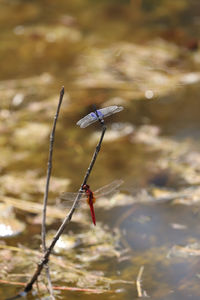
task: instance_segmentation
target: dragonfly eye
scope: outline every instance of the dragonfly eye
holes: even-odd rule
[[[88,190],[89,189],[89,185],[85,184],[86,185],[83,185],[82,189],[84,190]]]

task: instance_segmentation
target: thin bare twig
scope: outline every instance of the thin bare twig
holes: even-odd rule
[[[54,290],[67,291],[87,292],[90,293],[98,294],[106,292],[107,293],[115,293],[115,291],[111,290],[108,291],[107,289],[98,288],[94,289],[90,288],[81,288],[75,287],[57,286],[53,286],[53,288]],[[1,280],[0,278],[0,283],[3,284],[8,285],[21,286],[25,286],[26,284],[21,282],[17,282],[6,280]],[[15,296],[9,300],[18,299],[23,296],[22,295],[19,295]],[[43,287],[42,285],[41,290],[44,290],[44,286]],[[26,296],[26,294],[23,295]]]
[[[46,250],[46,216],[47,204],[48,200],[49,186],[52,168],[52,164],[53,150],[54,141],[56,126],[57,121],[64,94],[64,87],[61,88],[59,100],[56,113],[54,117],[54,120],[51,134],[50,135],[49,153],[47,169],[47,173],[45,190],[43,204],[42,224],[41,236],[42,240],[42,247],[44,254]],[[48,283],[48,287],[50,294],[52,300],[55,300],[53,293],[53,290],[51,280],[50,272],[48,264],[47,264],[45,268],[46,270],[46,274]]]
[[[48,285],[48,292],[49,290],[51,300],[55,300],[53,289],[51,278],[49,265],[47,264],[46,266],[45,264],[46,274]]]
[[[64,87],[61,88],[59,102],[57,108],[56,115],[55,113],[52,131],[50,135],[50,139],[49,154],[48,160],[47,175],[46,184],[44,196],[43,205],[43,209],[42,228],[42,232],[41,234],[42,238],[42,242],[43,252],[47,251],[46,250],[46,213],[48,198],[49,186],[51,174],[52,166],[53,148],[55,133],[56,125],[59,114],[60,109],[62,102],[64,94]]]
[[[139,270],[139,271],[136,281],[137,293],[139,298],[142,298],[144,295],[144,293],[143,293],[141,284],[143,271],[144,271],[144,266],[141,266]]]

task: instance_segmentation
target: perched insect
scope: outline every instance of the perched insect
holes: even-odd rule
[[[122,106],[118,106],[114,105],[116,106],[111,106],[107,107],[97,110],[94,111],[96,112],[92,112],[81,119],[76,123],[76,124],[82,128],[84,128],[97,121],[100,120],[100,121],[104,119],[104,118],[121,111],[124,109]]]
[[[107,185],[100,188],[94,192],[92,192],[89,185],[85,184],[82,188],[83,192],[80,197],[80,202],[79,200],[80,206],[82,203],[86,203],[89,205],[92,219],[94,225],[96,225],[96,219],[93,205],[97,199],[106,195],[112,194],[116,192],[117,192],[117,188],[123,183],[123,180],[116,180],[111,183]],[[69,207],[76,198],[78,194],[79,193],[75,193],[65,192],[67,193],[63,193],[59,196],[60,204],[64,207]]]

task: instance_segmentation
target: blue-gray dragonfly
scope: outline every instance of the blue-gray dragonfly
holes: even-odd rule
[[[118,106],[114,105],[116,106],[111,106],[96,110],[95,112],[92,112],[84,117],[85,118],[80,119],[76,124],[82,128],[84,128],[97,121],[100,120],[100,121],[104,119],[104,118],[121,111],[124,109],[122,106]]]

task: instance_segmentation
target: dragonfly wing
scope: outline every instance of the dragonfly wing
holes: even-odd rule
[[[99,110],[103,116],[103,117],[107,117],[118,112],[122,111],[124,108],[121,106],[108,106],[110,107],[103,108]]]
[[[65,192],[61,194],[57,199],[57,201],[56,201],[58,206],[63,207],[68,207],[72,206],[73,203],[77,197],[78,193]],[[82,194],[81,192],[80,199],[80,203],[85,202],[83,201],[87,199],[87,198],[84,192]]]
[[[95,113],[91,113],[87,115],[83,118],[79,120],[76,124],[82,128],[85,128],[91,124],[97,121],[97,115],[96,117]]]
[[[59,199],[64,200],[71,201],[71,202],[75,200],[78,194],[79,193],[63,192],[65,193],[62,193],[59,195]],[[81,193],[81,198],[86,194],[82,193]]]
[[[99,197],[101,197],[105,195],[111,194],[117,191],[117,188],[122,185],[124,181],[120,179],[118,180],[116,180],[107,185],[104,186],[100,188],[94,192],[96,198]]]
[[[96,111],[96,113],[94,112],[92,112],[84,117],[85,118],[80,119],[76,124],[82,128],[84,128],[97,121],[98,119],[97,115],[95,114],[97,113],[100,119],[111,115],[121,111],[124,109],[122,106],[108,106],[110,107],[103,108]]]

